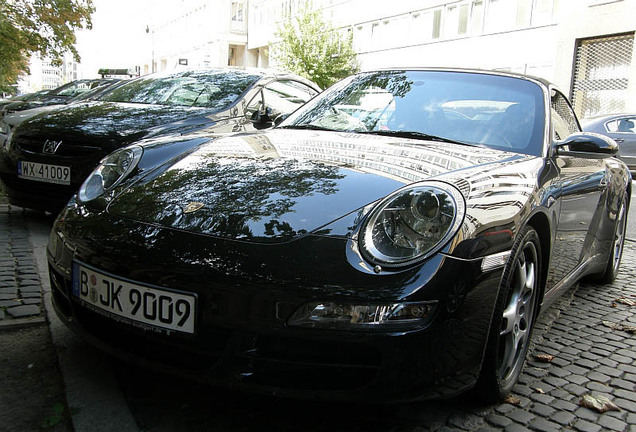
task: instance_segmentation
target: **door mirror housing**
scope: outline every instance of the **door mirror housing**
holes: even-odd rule
[[[618,144],[612,139],[604,135],[589,132],[587,133],[576,133],[571,135],[563,141],[556,144],[556,154],[562,156],[569,156],[590,159],[601,159],[614,156],[618,151]]]
[[[261,105],[258,110],[254,111],[248,119],[254,124],[255,129],[264,129],[269,128],[273,126],[273,122],[271,118],[272,112],[271,108]]]

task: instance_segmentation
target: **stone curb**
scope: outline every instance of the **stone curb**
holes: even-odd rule
[[[22,328],[33,327],[48,324],[47,318],[38,316],[37,317],[27,318],[20,318],[5,320],[0,321],[0,331],[7,331],[12,330],[18,328]]]

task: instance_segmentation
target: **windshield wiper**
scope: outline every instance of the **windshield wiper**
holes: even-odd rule
[[[382,130],[376,130],[374,131],[363,131],[357,132],[363,134],[369,134],[385,136],[392,136],[396,137],[417,139],[456,144],[471,146],[480,146],[478,145],[454,140],[438,136],[415,131]]]

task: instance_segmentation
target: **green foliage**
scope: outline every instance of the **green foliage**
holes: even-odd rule
[[[64,404],[60,403],[55,403],[52,409],[52,413],[42,421],[41,426],[44,429],[52,428],[58,425],[64,421],[66,415],[65,408]]]
[[[29,59],[32,54],[38,53],[43,57],[52,59],[55,64],[61,64],[63,53],[70,52],[78,62],[80,58],[74,46],[76,41],[75,30],[92,27],[91,14],[95,11],[91,0],[0,0],[0,91],[11,91],[11,85],[16,83],[20,74],[28,72]]]
[[[352,42],[352,33],[347,36],[342,35],[328,23],[324,21],[320,11],[304,10],[293,18],[285,21],[275,35],[280,41],[274,45],[272,56],[281,68],[308,78],[323,88],[327,87],[341,79],[357,72],[359,68]]]

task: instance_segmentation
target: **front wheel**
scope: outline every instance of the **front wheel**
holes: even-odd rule
[[[474,391],[480,399],[495,402],[502,400],[512,389],[517,381],[525,361],[533,327],[539,308],[540,274],[541,263],[540,242],[537,232],[531,227],[524,227],[514,245],[504,271],[490,331],[489,337],[479,379]]]

